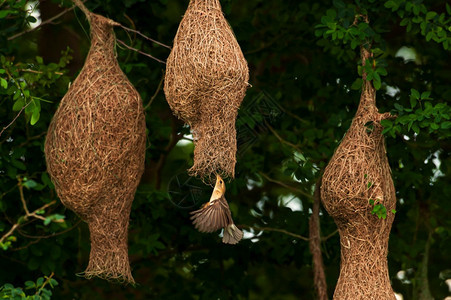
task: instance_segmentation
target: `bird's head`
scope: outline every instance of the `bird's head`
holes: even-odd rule
[[[225,183],[221,176],[217,175],[216,183],[214,189],[212,196],[213,201],[214,200],[224,196],[226,189]]]

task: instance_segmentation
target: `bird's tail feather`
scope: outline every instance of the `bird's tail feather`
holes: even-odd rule
[[[243,236],[243,233],[234,223],[230,224],[224,228],[223,239],[222,238],[223,243],[230,244],[236,244],[241,240]]]

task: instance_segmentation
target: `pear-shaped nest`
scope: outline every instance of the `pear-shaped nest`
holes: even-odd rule
[[[218,0],[191,0],[187,10],[180,24],[174,40],[173,48],[167,61],[164,89],[167,100],[174,114],[190,125],[194,140],[195,147],[194,154],[194,163],[189,172],[206,180],[214,184],[215,174],[233,178],[236,160],[236,134],[235,123],[238,109],[244,97],[248,85],[249,73],[246,61],[231,28],[224,17]]]
[[[91,26],[91,47],[83,68],[62,100],[49,126],[45,144],[45,152],[48,171],[55,186],[57,193],[64,205],[72,210],[88,223],[91,237],[91,250],[89,264],[84,274],[88,278],[95,276],[107,279],[114,279],[133,283],[128,257],[127,234],[130,211],[135,192],[144,169],[145,147],[145,120],[142,102],[139,95],[120,68],[114,54],[115,38],[113,28],[116,23],[106,18],[88,12],[87,16]]]
[[[396,202],[395,190],[385,150],[384,138],[382,134],[383,127],[380,123],[382,119],[393,118],[389,113],[379,114],[376,105],[376,91],[364,74],[364,82],[359,107],[350,127],[326,168],[323,176],[321,188],[321,199],[327,211],[333,218],[338,227],[341,244],[341,265],[340,276],[334,294],[334,299],[396,299],[390,284],[387,261],[388,243]],[[369,51],[362,47],[362,60],[364,64],[369,57]]]

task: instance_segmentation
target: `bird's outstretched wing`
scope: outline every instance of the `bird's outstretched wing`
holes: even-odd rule
[[[223,197],[212,201],[205,204],[198,210],[191,212],[192,216],[191,218],[196,229],[202,232],[210,233],[218,230],[225,227],[232,222],[230,210],[227,202],[225,198]]]

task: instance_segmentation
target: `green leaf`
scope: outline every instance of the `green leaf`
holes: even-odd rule
[[[420,97],[420,95],[418,91],[414,89],[411,89],[411,96],[418,100]]]
[[[412,110],[414,108],[415,108],[418,102],[418,100],[411,96],[410,98],[410,102]]]
[[[441,128],[443,129],[447,129],[451,128],[451,121],[446,121],[442,123],[441,124]]]
[[[386,69],[382,67],[378,67],[376,70],[377,73],[383,76],[386,76],[387,74],[387,73]]]
[[[22,98],[18,98],[20,99],[16,100],[14,104],[12,109],[13,111],[17,111],[21,110],[25,103],[24,104],[24,99]]]
[[[381,83],[380,79],[376,79],[376,77],[373,81],[374,88],[377,90],[379,90],[381,87]],[[374,73],[374,74],[378,76],[377,73]]]
[[[28,189],[30,189],[36,187],[38,184],[33,180],[28,180],[24,182],[23,185],[25,187]]]
[[[412,126],[412,130],[417,134],[421,133],[420,132],[420,129],[417,123],[414,123]]]
[[[0,82],[1,88],[2,86],[5,90],[6,89],[8,88],[8,84],[7,80],[3,79],[5,78],[0,78]]]
[[[30,123],[31,125],[35,125],[38,121],[40,117],[40,112],[37,110],[35,110],[32,115],[31,118]]]
[[[351,42],[351,48],[354,49],[358,46],[359,46],[359,41],[357,39],[353,39]]]
[[[429,20],[433,18],[437,15],[437,13],[433,11],[429,11],[426,15],[426,20]]]
[[[397,211],[395,209],[392,209],[391,211],[394,215]]]
[[[394,103],[394,107],[399,111],[402,112],[404,109],[405,108],[401,105],[397,103]]]
[[[26,289],[30,289],[35,287],[36,286],[34,282],[32,281],[26,281],[25,284]]]
[[[432,98],[429,98],[429,97],[431,93],[430,91],[426,91],[422,93],[420,97],[422,100],[428,100]]]
[[[52,288],[58,285],[58,284],[57,280],[56,280],[52,278],[49,280],[49,283]]]
[[[402,19],[401,23],[400,21],[400,26],[405,26],[409,23],[410,19],[406,18],[404,19]]]
[[[11,10],[0,10],[0,19],[4,18],[9,14],[15,12]]]
[[[393,1],[390,0],[390,1],[385,2],[384,6],[387,8],[393,8],[397,7],[397,4]]]
[[[360,90],[362,86],[362,80],[361,78],[357,78],[353,83],[351,87],[351,89],[356,90]]]
[[[344,9],[346,6],[344,2],[340,0],[333,0],[333,4],[336,8],[340,9]]]
[[[430,127],[434,130],[436,130],[440,128],[440,126],[439,125],[435,123],[431,123]]]
[[[43,277],[39,277],[36,282],[36,286],[38,287],[42,286],[42,285],[44,282],[44,278]]]
[[[393,127],[393,122],[391,120],[385,119],[386,120],[381,120],[381,125],[385,128],[389,128]]]
[[[29,15],[26,19],[26,21],[30,23],[34,23],[37,22],[37,19],[34,17],[30,15],[30,17]]]

